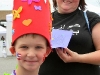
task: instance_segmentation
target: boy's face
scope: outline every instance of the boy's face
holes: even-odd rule
[[[46,49],[49,49],[46,44],[46,42],[45,38],[41,37],[43,36],[38,35],[34,35],[34,37],[31,35],[27,35],[29,36],[25,36],[23,37],[18,39],[16,43],[15,48],[17,54],[20,54],[19,58],[21,59],[17,61],[19,62],[17,63],[21,66],[18,67],[23,68],[27,70],[32,71],[33,71],[37,69],[38,70],[40,66],[43,62],[45,57],[46,56],[50,53],[46,52],[49,51]]]

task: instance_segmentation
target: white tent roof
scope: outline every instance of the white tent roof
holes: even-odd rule
[[[0,35],[2,33],[6,33],[6,28],[5,28],[1,26],[0,27]]]
[[[7,14],[6,17],[6,21],[11,22],[13,21],[13,15],[11,14]]]
[[[88,3],[86,7],[87,10],[94,12],[100,15],[100,7],[97,7],[93,5]]]

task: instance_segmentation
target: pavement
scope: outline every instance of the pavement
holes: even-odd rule
[[[17,62],[16,57],[12,56],[9,56],[5,58],[1,57],[0,58],[0,75],[3,75],[4,72],[11,74],[12,70],[14,70],[16,68]]]
[[[5,58],[1,57],[0,58],[0,75],[3,75],[4,72],[9,73],[11,74],[12,70],[14,70],[16,67],[17,62],[16,57],[13,56],[9,56]]]

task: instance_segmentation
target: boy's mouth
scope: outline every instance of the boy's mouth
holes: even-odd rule
[[[31,62],[29,63],[35,62],[39,62],[35,60],[23,60],[26,62]]]
[[[71,1],[67,0],[63,0],[64,3],[68,2],[69,3],[73,3]]]

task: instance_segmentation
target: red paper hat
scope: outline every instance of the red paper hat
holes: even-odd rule
[[[52,21],[50,7],[49,0],[14,0],[13,15],[13,31],[12,42],[12,46],[13,44],[16,40],[16,39],[25,34],[32,33],[39,34],[46,38],[50,45],[51,33]]]

